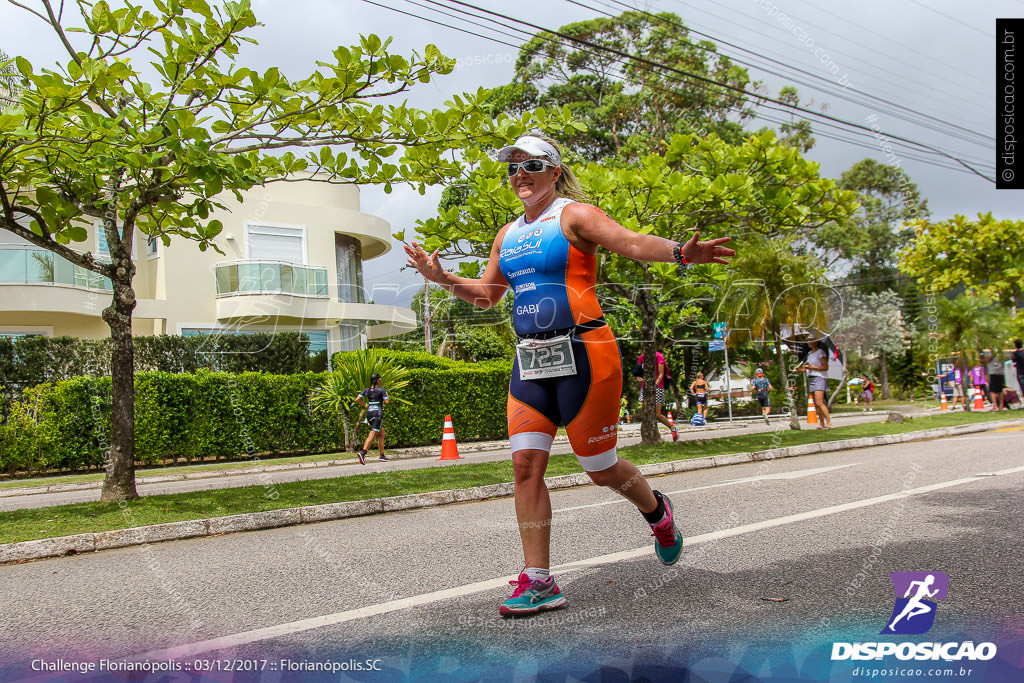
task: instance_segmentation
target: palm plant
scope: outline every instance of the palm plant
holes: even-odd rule
[[[999,347],[1006,333],[1009,322],[1009,314],[1005,309],[995,306],[991,300],[981,297],[962,294],[955,299],[937,298],[935,330],[930,331],[929,336],[939,351],[955,355],[966,387],[968,366],[979,362],[979,350],[987,346]],[[971,409],[972,403],[965,394],[965,405],[967,410]]]
[[[730,331],[728,343],[733,346],[745,338],[773,345],[790,417],[790,429],[799,430],[800,424],[789,383],[789,375],[782,349],[782,331],[785,326],[825,329],[827,317],[825,290],[821,285],[821,267],[812,256],[795,254],[788,239],[753,238],[731,262],[730,277],[718,306],[718,319],[726,319]]]
[[[390,393],[399,391],[409,384],[410,371],[376,349],[371,349],[340,354],[336,358],[333,371],[327,374],[322,384],[311,392],[310,402],[316,412],[339,417],[341,419],[345,438],[345,450],[351,450],[354,431],[350,418],[353,405],[356,397],[361,390],[370,386],[372,374],[381,375],[381,383]],[[406,400],[392,396],[394,400],[409,404]]]

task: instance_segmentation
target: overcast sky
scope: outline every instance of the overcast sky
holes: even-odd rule
[[[679,15],[688,26],[711,36],[725,55],[756,64],[747,67],[753,79],[764,81],[764,94],[776,94],[781,86],[793,83],[815,110],[825,105],[829,115],[901,136],[977,162],[990,177],[994,160],[995,108],[995,17],[1024,17],[1024,0],[986,0],[969,4],[952,0],[871,0],[814,2],[807,0],[652,1],[627,3],[654,12],[668,11]],[[406,55],[430,42],[461,63],[454,73],[419,88],[409,97],[412,105],[436,107],[453,94],[506,83],[512,78],[515,48],[444,27],[359,0],[253,0],[256,15],[265,25],[253,33],[260,45],[246,48],[242,58],[255,68],[277,66],[290,76],[308,75],[316,59],[327,59],[335,46],[357,43],[359,34],[393,35],[392,50]],[[834,178],[864,157],[902,165],[928,201],[934,220],[989,211],[1001,218],[1023,218],[1024,191],[995,191],[993,183],[972,174],[944,167],[954,163],[895,140],[887,151],[876,138],[814,123],[819,142],[807,156],[821,163],[821,173]],[[587,8],[562,0],[477,1],[473,4],[549,28],[622,10],[622,4],[605,0],[580,0]],[[27,57],[38,67],[54,63],[57,48],[39,20],[0,0],[1,50]],[[422,196],[402,187],[387,195],[373,187],[362,193],[362,209],[390,221],[393,231],[412,229],[416,220],[433,215],[440,190]],[[395,275],[405,261],[397,245],[391,253],[365,263],[366,280],[377,303],[407,303],[418,278],[408,271]],[[526,36],[504,28],[505,36],[431,11],[428,0],[381,0],[381,5],[471,29],[519,45]],[[868,95],[899,106],[915,121],[926,115],[932,128],[900,119]],[[780,77],[764,70],[786,71],[778,62],[806,72]],[[853,104],[832,93],[816,91],[817,84],[862,101]],[[824,138],[825,133],[862,143]],[[766,110],[764,114],[779,119],[780,113]],[[750,126],[775,125],[756,121]]]

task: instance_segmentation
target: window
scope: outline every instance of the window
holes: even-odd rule
[[[102,222],[98,222],[95,224],[96,232],[96,247],[95,252],[97,256],[109,256],[109,250],[104,226]]]
[[[300,227],[267,226],[263,225],[249,224],[247,228],[247,244],[248,258],[256,260],[281,261],[289,263],[306,264],[306,254],[304,229]]]
[[[95,246],[94,255],[98,258],[109,259],[110,254],[105,229],[102,221],[94,221],[95,241]],[[140,240],[135,238],[132,242],[131,254],[131,258],[135,259],[136,253],[136,243]]]
[[[362,349],[362,329],[360,325],[348,324],[339,324],[339,351],[355,351]]]
[[[336,258],[338,278],[338,300],[347,303],[364,303],[363,280],[361,264],[361,243],[353,237],[336,233]]]
[[[220,329],[216,328],[190,327],[180,329],[181,337],[191,337],[217,335],[263,334],[273,334],[279,332],[291,331],[295,330],[282,330],[278,328],[262,329],[248,329],[242,330],[227,328]],[[308,353],[311,357],[322,354],[325,358],[328,350],[328,332],[324,330],[297,330],[307,336],[309,340]],[[358,342],[358,326],[356,329]]]
[[[53,326],[8,326],[10,327],[0,328],[0,337],[6,337],[14,339],[37,336],[48,337],[53,337]]]

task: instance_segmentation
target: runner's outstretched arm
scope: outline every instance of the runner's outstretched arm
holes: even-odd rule
[[[591,247],[602,246],[609,250],[635,260],[650,262],[673,262],[675,258],[673,252],[678,242],[654,235],[636,233],[620,225],[599,208],[583,203],[572,203],[563,211],[563,219],[575,236]],[[712,263],[727,264],[724,258],[735,255],[735,251],[722,245],[732,238],[726,237],[700,242],[699,233],[695,232],[682,246],[682,254],[689,263]]]

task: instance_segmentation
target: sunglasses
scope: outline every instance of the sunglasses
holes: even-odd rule
[[[546,166],[554,167],[557,165],[547,160],[537,159],[528,159],[521,162],[513,162],[508,164],[507,174],[510,178],[516,175],[521,167],[526,173],[534,174],[542,172]]]

